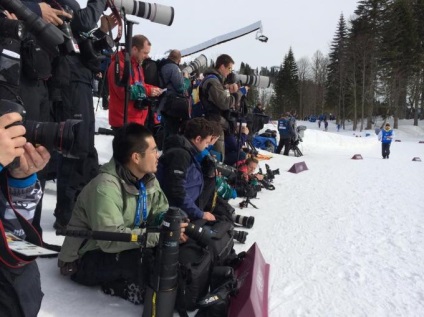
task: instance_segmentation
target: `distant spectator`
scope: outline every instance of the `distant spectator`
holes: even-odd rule
[[[382,155],[383,159],[389,159],[390,151],[390,146],[392,141],[395,136],[394,130],[391,127],[389,123],[385,123],[384,129],[381,129],[378,135],[378,140],[382,142]]]
[[[278,121],[278,129],[280,137],[278,147],[277,145],[276,153],[280,154],[280,153],[284,146],[284,152],[283,154],[287,156],[289,155],[291,139],[295,136],[294,132],[291,125],[288,113],[287,113],[282,115],[282,116]]]
[[[258,102],[256,106],[254,108],[252,112],[256,114],[263,114],[264,112],[263,106],[261,102]]]

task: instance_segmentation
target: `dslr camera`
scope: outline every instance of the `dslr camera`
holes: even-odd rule
[[[32,143],[34,145],[42,145],[50,151],[56,151],[60,153],[65,157],[74,158],[79,158],[79,154],[78,141],[78,127],[82,120],[70,119],[63,122],[55,123],[57,122],[41,122],[25,120],[13,124],[22,124],[26,130],[25,136],[28,142]],[[26,111],[21,105],[12,101],[1,99],[0,102],[0,116],[12,112],[19,112],[24,119],[25,117]]]

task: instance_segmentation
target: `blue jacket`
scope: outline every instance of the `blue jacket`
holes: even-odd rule
[[[278,120],[278,129],[280,136],[280,138],[285,139],[291,138],[294,134],[293,135],[293,130],[289,119],[282,118]]]
[[[394,132],[391,128],[390,130],[381,129],[379,133],[378,138],[382,143],[386,144],[391,143],[393,139],[395,136]]]
[[[204,183],[203,176],[200,164],[195,157],[200,153],[191,142],[181,135],[174,135],[165,141],[165,150],[159,160],[158,168],[156,176],[169,202],[170,206],[178,207],[185,211],[191,220],[199,219],[203,218],[203,211],[195,204],[202,191]]]

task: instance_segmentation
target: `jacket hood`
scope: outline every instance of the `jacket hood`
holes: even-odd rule
[[[165,141],[164,147],[164,151],[165,153],[171,149],[174,148],[182,148],[189,152],[191,155],[196,156],[200,151],[185,137],[181,135],[173,135]]]
[[[204,77],[208,76],[209,75],[214,75],[218,77],[222,84],[223,82],[224,84],[224,80],[225,80],[222,76],[217,70],[213,68],[211,68],[207,69],[204,73]]]

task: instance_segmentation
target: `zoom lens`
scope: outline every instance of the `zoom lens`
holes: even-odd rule
[[[249,216],[235,215],[233,213],[232,217],[233,221],[238,224],[244,227],[248,228],[252,228],[255,220],[253,216]]]
[[[83,121],[71,119],[59,123],[51,122],[47,122],[25,121],[23,125],[26,127],[26,134],[25,136],[30,143],[43,145],[45,147],[50,151],[56,151],[67,157],[78,158],[79,156],[78,147],[76,146],[76,142],[78,131],[78,125]]]
[[[248,233],[244,231],[233,230],[233,238],[237,241],[241,243],[245,243]]]
[[[168,26],[172,25],[174,17],[174,9],[175,8],[155,3],[150,3],[141,1],[129,0],[119,0],[115,1],[115,5],[119,8],[124,8],[126,13],[137,16],[141,18],[147,19],[155,23],[163,24]]]
[[[251,86],[263,88],[268,88],[270,85],[270,81],[269,77],[265,76],[247,75],[237,74],[237,81],[241,82],[242,87],[243,86]]]
[[[205,67],[207,64],[207,58],[205,55],[201,54],[201,55],[196,58],[196,59],[189,63],[189,65],[182,70],[183,73],[192,74],[196,72],[198,72],[201,67]]]
[[[185,229],[185,233],[191,238],[204,247],[208,246],[208,245],[210,241],[213,237],[215,233],[206,227],[202,227],[193,223],[189,223],[187,227]]]

